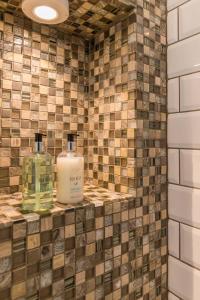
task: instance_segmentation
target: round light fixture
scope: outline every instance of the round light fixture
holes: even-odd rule
[[[22,5],[22,9],[25,15],[35,21],[39,23],[48,24],[58,24],[63,22],[68,18],[69,14],[69,7],[68,0],[23,0]]]
[[[35,7],[33,11],[36,16],[39,17],[42,21],[42,19],[47,20],[51,20],[55,19],[58,15],[57,11],[54,9],[48,6],[39,6]]]

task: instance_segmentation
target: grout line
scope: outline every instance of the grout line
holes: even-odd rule
[[[169,184],[173,184],[173,185],[181,187],[181,186],[184,187],[194,189],[200,190],[200,187],[188,186],[189,185],[180,184],[169,182],[167,183]],[[182,149],[181,148],[181,150],[182,150]]]
[[[186,223],[183,221],[172,218],[174,217],[169,217],[169,220],[171,220],[180,224],[181,226],[181,224],[189,227],[192,228],[199,230],[200,230],[200,227],[194,226],[196,225],[191,225],[187,223]]]
[[[168,209],[169,205],[168,198],[168,178],[169,172],[168,168],[169,164],[168,145],[167,146],[168,127],[168,106],[169,102],[168,95],[168,50],[168,28],[167,24],[168,26],[167,19],[168,21],[167,5],[167,1],[166,4],[166,46],[166,70],[165,74],[166,78],[166,209],[167,227],[167,235],[166,239],[167,247],[167,259],[166,263],[167,269],[166,285],[167,293],[167,297],[168,299],[169,281],[169,275],[168,277],[169,267],[168,261],[169,253],[169,241],[168,226],[169,216]]]
[[[193,74],[200,73],[200,69],[198,70],[197,70],[183,74],[178,74],[175,76],[169,77],[169,73],[168,76],[168,81],[172,79],[174,79],[180,77],[188,76]]]
[[[178,156],[179,166],[179,180],[178,181],[180,186],[181,182],[181,160],[180,155],[181,157],[181,151],[180,153],[181,149],[178,149],[178,153],[179,157]]]
[[[173,292],[169,290],[168,289],[169,292],[180,300],[181,300],[183,299],[178,296]]]
[[[181,262],[186,265],[192,268],[193,269],[198,270],[196,271],[200,271],[200,268],[198,268],[184,261],[179,258],[178,258],[172,254],[169,254],[169,256],[170,256]]]
[[[180,79],[180,75],[178,78],[179,94],[179,114],[181,111],[181,92]]]
[[[186,37],[182,38],[183,39],[178,39],[178,40],[169,44],[168,43],[168,47],[172,46],[173,45],[178,44],[183,41],[187,40],[194,37],[198,35],[200,35],[200,32],[196,32],[198,33],[195,33]],[[179,38],[179,33],[178,36]]]
[[[176,42],[180,41],[180,36],[179,29],[180,31],[179,24],[179,7],[177,7],[177,24],[178,36],[177,34],[178,38],[178,41],[174,42],[176,43]],[[172,42],[172,44],[173,44],[173,43]]]
[[[180,221],[178,225],[179,227],[179,242],[178,240],[179,244],[179,258],[181,261],[181,228]]]
[[[191,1],[192,0],[188,0],[184,2],[173,8],[167,11],[169,12],[184,5],[185,4]]]
[[[200,149],[200,148],[197,148],[193,147],[195,148],[190,148],[182,147],[180,148],[176,146],[177,147],[174,147],[168,146],[168,149],[183,150],[189,150],[193,151],[191,150],[199,151]]]
[[[185,113],[198,112],[199,111],[200,113],[200,106],[199,109],[188,110],[175,112],[168,112],[169,115],[180,114]],[[180,106],[180,99],[179,101],[179,108]]]

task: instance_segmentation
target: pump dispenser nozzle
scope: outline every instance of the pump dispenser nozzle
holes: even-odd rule
[[[45,134],[39,133],[35,133],[35,152],[42,152],[43,148],[42,150],[42,140],[43,136],[47,136]]]
[[[71,152],[75,151],[74,147],[75,141],[75,137],[80,136],[77,134],[69,133],[71,134],[67,134],[67,149],[70,153]]]

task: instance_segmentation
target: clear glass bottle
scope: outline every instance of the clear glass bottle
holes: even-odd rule
[[[23,192],[22,190],[23,198],[22,207],[23,211],[32,212],[30,211],[39,212],[46,212],[53,207],[53,168],[52,159],[51,155],[43,150],[43,145],[42,140],[43,134],[37,133],[35,135],[35,151],[31,155],[24,158],[23,163],[22,174]]]
[[[84,172],[84,160],[82,156],[78,156],[75,150],[75,141],[74,141],[76,134],[68,134],[67,139],[67,151],[64,151],[58,155],[57,160],[57,201],[64,204],[81,202],[83,199],[83,194]]]

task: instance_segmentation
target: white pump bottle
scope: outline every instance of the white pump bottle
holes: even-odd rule
[[[59,154],[57,158],[57,201],[64,204],[73,204],[81,202],[83,199],[83,195],[84,173],[84,161],[83,157],[79,156],[75,153],[75,141],[74,141],[76,134],[68,134],[67,139],[67,150]]]

